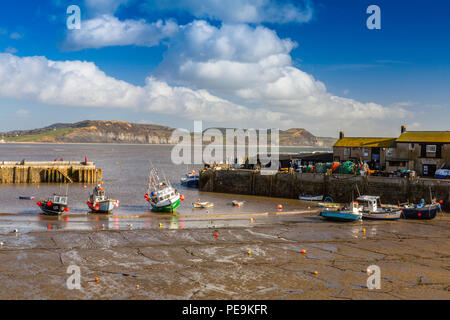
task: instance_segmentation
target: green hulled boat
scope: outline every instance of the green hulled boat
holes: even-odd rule
[[[152,208],[152,211],[157,212],[165,212],[172,213],[176,211],[180,204],[180,195],[176,189],[172,187],[169,181],[165,180],[162,181],[159,177],[156,168],[151,168],[150,173],[148,191],[145,195],[145,199],[148,201]]]

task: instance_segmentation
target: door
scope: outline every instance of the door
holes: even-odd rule
[[[437,168],[436,165],[423,165],[423,176],[431,177],[435,177],[434,176]]]

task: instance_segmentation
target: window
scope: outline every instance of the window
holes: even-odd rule
[[[413,151],[415,148],[415,144],[413,143],[409,143],[409,150]]]
[[[345,156],[349,156],[350,155],[350,151],[351,149],[346,147],[345,149],[344,147],[344,154]]]
[[[437,147],[436,145],[426,145],[426,152],[429,153],[436,153]]]
[[[387,148],[386,151],[386,156],[391,157],[392,157],[393,151],[395,149],[391,148]]]
[[[369,149],[367,148],[362,148],[362,152],[364,157],[368,157],[369,155]]]

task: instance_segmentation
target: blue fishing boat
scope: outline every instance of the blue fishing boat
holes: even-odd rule
[[[119,206],[119,200],[110,199],[106,196],[104,188],[98,185],[94,189],[92,194],[91,194],[87,203],[88,207],[90,208],[93,213],[110,213]]]
[[[199,173],[198,173],[194,171],[187,173],[185,177],[181,179],[181,183],[183,186],[192,187],[198,187],[199,179]]]
[[[344,207],[342,210],[336,210],[331,208],[327,208],[323,210],[320,212],[320,216],[328,220],[337,221],[348,222],[357,221],[362,219],[362,207],[356,202],[352,202],[349,209]]]
[[[405,205],[402,209],[402,216],[407,219],[421,219],[428,220],[432,219],[436,217],[438,211],[441,211],[441,208],[440,203],[426,204],[425,203],[424,199],[422,199],[420,203],[417,205]]]

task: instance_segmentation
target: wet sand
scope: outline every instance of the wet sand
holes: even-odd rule
[[[333,223],[324,221],[312,213],[300,215],[292,214],[256,217],[254,222],[247,222],[238,227],[211,227],[173,230],[165,223],[161,228],[130,230],[103,230],[93,231],[65,230],[34,231],[27,233],[9,233],[0,235],[0,241],[4,243],[0,248],[0,299],[450,299],[450,217],[447,213],[429,221],[402,220],[395,222],[379,222]],[[81,269],[81,290],[68,290],[66,285],[68,265],[78,265]],[[381,268],[381,290],[369,290],[366,286],[368,266],[374,264]],[[303,249],[307,251],[305,256],[301,253]]]

